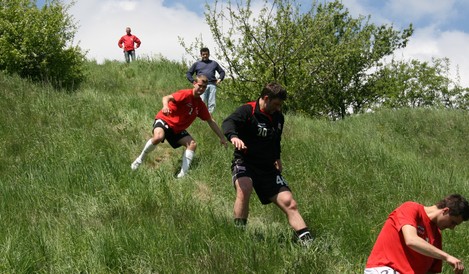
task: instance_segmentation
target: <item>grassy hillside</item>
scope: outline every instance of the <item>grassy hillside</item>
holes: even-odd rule
[[[254,194],[251,200],[251,213],[247,231],[239,231],[232,224],[232,205],[234,198],[229,169],[232,150],[222,148],[208,126],[199,120],[188,129],[199,145],[190,175],[178,181],[174,176],[180,167],[182,149],[174,150],[166,143],[159,145],[138,171],[132,172],[129,166],[149,137],[154,114],[161,109],[161,96],[190,86],[184,76],[185,69],[177,64],[164,61],[142,61],[129,64],[110,62],[100,65],[89,63],[88,80],[80,90],[73,93],[57,92],[46,86],[37,86],[20,79],[0,74],[0,167],[0,273],[362,273],[367,256],[388,213],[403,201],[412,200],[430,205],[449,193],[458,192],[469,197],[467,189],[469,176],[468,116],[467,112],[423,109],[413,110],[389,110],[354,117],[338,122],[321,121],[287,114],[283,143],[284,174],[290,185],[304,217],[318,238],[310,249],[301,248],[291,241],[292,233],[283,214],[274,206],[261,206]],[[444,231],[444,249],[469,264],[469,227],[464,223],[454,231]],[[227,99],[220,87],[215,118],[219,124],[237,105]],[[446,264],[443,273],[453,273]]]

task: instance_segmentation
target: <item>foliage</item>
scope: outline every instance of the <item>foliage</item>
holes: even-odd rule
[[[431,63],[412,60],[408,62],[393,60],[381,70],[371,77],[366,85],[372,94],[376,95],[377,101],[371,108],[377,108],[383,106],[392,108],[413,107],[411,108],[422,107],[468,108],[465,100],[468,89],[460,86],[458,81],[450,80],[449,71],[450,63],[448,58],[438,59],[434,58]]]
[[[73,40],[76,29],[73,19],[67,12],[69,6],[65,5],[59,0],[52,0],[48,2],[40,9],[36,6],[35,1],[29,0],[0,0],[0,70],[12,74],[16,73],[22,77],[31,79],[35,81],[47,81],[57,88],[75,89],[83,80],[83,73],[84,55],[79,47],[73,44]]]
[[[315,0],[309,12],[301,12],[298,4],[293,0],[284,0],[264,1],[263,7],[257,12],[251,6],[251,0],[245,1],[229,1],[224,5],[215,0],[215,5],[207,5],[206,20],[219,49],[219,53],[233,78],[229,88],[233,96],[240,100],[255,99],[262,86],[271,81],[276,81],[286,86],[290,96],[287,108],[313,116],[329,116],[333,118],[343,118],[348,112],[349,107],[359,108],[372,99],[364,85],[371,69],[376,69],[381,66],[380,59],[405,46],[413,31],[412,26],[402,31],[395,30],[392,26],[384,25],[379,26],[369,23],[369,18],[363,17],[353,18],[341,2],[337,1],[322,4]]]

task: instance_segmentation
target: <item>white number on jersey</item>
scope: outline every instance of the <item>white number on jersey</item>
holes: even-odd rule
[[[277,174],[276,183],[280,185],[287,186],[287,183],[283,177],[279,175],[278,176]]]

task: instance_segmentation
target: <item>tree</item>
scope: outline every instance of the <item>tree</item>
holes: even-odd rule
[[[71,16],[66,13],[69,7],[64,5],[58,0],[52,0],[39,9],[33,0],[0,0],[0,70],[37,81],[46,81],[58,88],[75,88],[83,79],[84,54],[78,46],[73,44],[74,35],[76,31],[76,27]]]
[[[393,60],[381,70],[370,78],[367,87],[377,100],[369,108],[385,107],[394,108],[411,107],[415,108],[420,107],[426,107],[467,108],[467,89],[462,88],[457,80],[451,80],[449,73],[450,62],[448,58],[433,58],[431,62],[424,62],[416,60],[404,61],[399,61]]]
[[[378,26],[369,23],[369,17],[353,18],[339,1],[322,4],[314,1],[310,10],[306,12],[300,12],[300,6],[293,0],[282,0],[266,1],[259,12],[253,12],[250,0],[237,0],[221,4],[217,1],[212,5],[207,5],[206,19],[219,50],[215,52],[232,76],[229,90],[235,98],[240,100],[253,99],[264,84],[271,81],[276,81],[286,86],[290,97],[285,108],[313,116],[328,116],[334,118],[344,118],[351,107],[358,109],[372,99],[364,87],[370,70],[378,70],[382,58],[405,46],[413,31],[412,26],[400,32],[387,25]]]

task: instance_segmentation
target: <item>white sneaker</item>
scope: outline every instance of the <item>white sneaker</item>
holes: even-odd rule
[[[134,170],[138,169],[139,165],[143,162],[138,158],[131,164],[131,169]]]
[[[177,178],[181,178],[185,176],[185,173],[181,171],[177,176]]]

